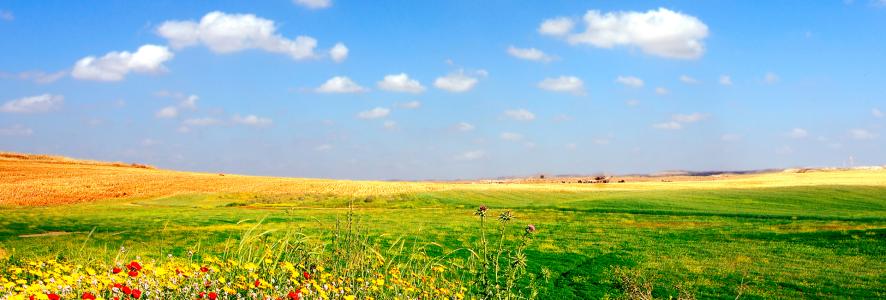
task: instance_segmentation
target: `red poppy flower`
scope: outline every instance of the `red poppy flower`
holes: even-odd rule
[[[52,293],[48,293],[47,296],[49,300],[59,300],[61,299],[59,295]]]
[[[132,293],[132,289],[127,286],[123,286],[121,289],[122,292],[127,295],[131,295]]]
[[[209,268],[205,266],[202,266],[200,269],[201,272],[205,273],[209,271]]]
[[[256,279],[254,282],[254,285],[256,288],[260,286],[261,282],[260,284],[260,280]]]
[[[117,274],[121,272],[122,271],[121,268],[117,267],[115,267],[112,269],[112,273],[115,274]]]
[[[142,293],[141,291],[137,289],[133,289],[132,292],[131,296],[136,299],[139,299]]]
[[[130,277],[137,277],[139,275],[138,271],[134,270],[131,271],[129,271],[128,274]]]
[[[95,300],[96,298],[96,296],[89,292],[86,292],[82,294],[81,299],[86,299]]]
[[[123,288],[123,285],[119,283],[114,283],[112,287],[114,288],[121,289]]]
[[[140,271],[142,268],[142,266],[137,262],[136,261],[132,261],[127,267],[131,270]]]
[[[36,296],[34,295],[30,295],[28,299],[31,300],[35,300],[36,298]]]
[[[120,298],[118,297],[114,297],[113,300],[120,300]]]
[[[297,291],[290,291],[287,295],[288,299],[291,300],[300,300],[300,290],[295,290]]]
[[[202,299],[203,298],[204,298],[206,294],[205,292],[201,292],[198,294],[198,298]]]
[[[218,296],[217,293],[213,292],[210,292],[208,295],[209,299],[212,300],[216,300]]]
[[[306,278],[305,279],[309,280],[311,279],[311,275],[306,271],[302,273],[304,274],[302,275]]]

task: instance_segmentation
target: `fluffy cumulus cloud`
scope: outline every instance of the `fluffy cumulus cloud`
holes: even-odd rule
[[[849,135],[852,139],[861,140],[871,140],[876,138],[877,136],[876,134],[864,129],[853,129],[849,130]]]
[[[434,86],[438,88],[449,92],[458,93],[466,92],[474,88],[479,81],[479,79],[469,75],[462,71],[458,71],[435,79]],[[485,76],[487,72],[483,71],[484,72],[478,72],[478,75]]]
[[[393,92],[416,93],[420,93],[424,91],[425,87],[421,85],[419,81],[412,79],[405,73],[386,75],[383,80],[378,82],[377,84],[380,89]]]
[[[641,79],[637,77],[631,76],[619,76],[616,78],[616,82],[617,82],[628,87],[638,88],[643,87],[644,83],[645,82]]]
[[[332,1],[330,0],[293,0],[293,2],[297,5],[311,9],[322,9],[327,8],[332,6]]]
[[[513,46],[509,46],[507,50],[508,54],[514,57],[521,59],[535,61],[548,62],[554,59],[553,57],[547,54],[542,51],[535,48],[518,48]]]
[[[557,92],[566,92],[571,93],[575,95],[584,95],[586,94],[583,81],[579,78],[574,76],[562,76],[554,78],[547,78],[538,83],[538,87],[545,90]]]
[[[659,95],[666,95],[670,93],[670,91],[666,88],[662,87],[658,87],[655,89],[655,93]]]
[[[872,115],[877,118],[882,118],[884,117],[884,113],[879,109],[877,108],[873,108],[871,111]]]
[[[475,126],[472,124],[465,122],[460,122],[455,125],[455,129],[459,131],[465,132],[472,131],[475,129]]]
[[[343,43],[339,42],[329,51],[330,55],[330,56],[334,62],[338,63],[342,62],[348,57],[349,51],[349,50]]]
[[[40,113],[47,112],[59,109],[64,105],[64,97],[61,95],[43,94],[35,96],[25,97],[5,102],[0,108],[0,112],[11,113]]]
[[[505,110],[504,114],[507,118],[518,121],[530,121],[535,120],[536,117],[535,114],[525,109],[519,109]]]
[[[390,109],[381,107],[375,107],[375,108],[365,111],[360,112],[357,114],[357,118],[364,119],[373,119],[384,118],[390,115]]]
[[[473,150],[471,151],[467,151],[456,156],[455,159],[457,160],[468,161],[480,159],[484,157],[485,157],[486,152],[482,150]]]
[[[33,130],[19,124],[18,124],[7,127],[0,127],[0,136],[30,136],[33,134]]]
[[[251,49],[259,49],[270,52],[284,54],[296,60],[307,59],[317,57],[314,51],[317,45],[317,40],[309,36],[299,36],[293,39],[286,38],[279,34],[275,22],[250,14],[228,14],[217,10],[204,15],[199,22],[191,21],[166,21],[159,26],[156,31],[158,35],[167,39],[170,45],[177,49],[199,45],[204,45],[214,52],[219,53],[231,53]]]
[[[679,78],[680,81],[687,84],[698,84],[699,82],[698,80],[694,78],[687,75],[681,75]]]
[[[354,81],[347,77],[341,76],[336,76],[331,78],[319,87],[315,89],[316,92],[321,93],[361,93],[369,90],[355,83]]]
[[[83,80],[108,81],[119,81],[124,79],[126,75],[133,72],[138,73],[159,73],[165,71],[166,67],[162,64],[173,58],[174,54],[165,46],[151,45],[142,45],[135,53],[126,51],[108,53],[102,57],[88,56],[77,61],[71,73],[72,77]]]
[[[413,101],[402,103],[399,104],[398,107],[404,109],[416,109],[420,108],[422,104],[421,102],[416,100],[417,101]]]
[[[701,121],[707,118],[708,116],[707,114],[699,113],[693,113],[691,114],[676,114],[672,115],[671,120],[665,122],[657,123],[653,124],[652,127],[657,129],[668,130],[678,130],[683,128],[685,124],[693,123]]]
[[[169,106],[162,108],[155,113],[155,117],[160,118],[173,118],[178,116],[178,111],[177,107],[173,106]]]
[[[733,83],[731,76],[727,75],[721,75],[719,79],[719,83],[722,85],[727,86],[731,86]]]
[[[235,115],[232,118],[232,123],[249,126],[267,126],[272,124],[272,120],[268,118],[259,117],[255,115],[247,115],[245,116]]]
[[[786,135],[791,138],[798,139],[800,139],[808,137],[809,135],[808,131],[802,128],[793,128],[793,129],[789,131]]]
[[[538,30],[543,34],[563,37],[571,44],[586,44],[601,48],[613,48],[618,46],[635,47],[648,54],[667,58],[684,59],[695,59],[701,57],[705,50],[704,41],[708,35],[708,26],[696,17],[664,8],[644,12],[626,11],[603,13],[596,10],[588,10],[584,16],[585,30],[582,32],[572,33],[569,19],[563,18],[550,19],[543,22]]]
[[[559,36],[564,36],[570,33],[574,27],[575,23],[572,19],[565,17],[559,17],[557,18],[547,19],[541,23],[538,29],[539,33],[544,35]]]

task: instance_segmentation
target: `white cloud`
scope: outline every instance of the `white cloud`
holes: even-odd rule
[[[671,120],[666,122],[656,123],[652,125],[653,128],[667,130],[678,130],[683,128],[683,124],[694,123],[705,119],[709,116],[707,114],[697,113],[693,113],[691,114],[676,114],[672,115]]]
[[[630,99],[625,101],[625,104],[629,106],[638,106],[640,103],[640,101],[635,99]]]
[[[881,118],[884,117],[884,113],[880,110],[877,108],[873,108],[871,111],[872,115],[877,118]]]
[[[61,95],[44,94],[35,96],[21,98],[9,101],[0,106],[0,112],[13,113],[41,113],[56,110],[62,107],[64,103],[64,97]]]
[[[381,107],[377,107],[370,110],[359,112],[357,115],[358,118],[363,119],[374,119],[387,117],[390,113],[390,109]]]
[[[469,131],[473,131],[475,128],[476,127],[472,124],[465,122],[461,122],[457,124],[456,123],[455,128],[459,131],[467,132]]]
[[[160,142],[156,140],[149,138],[144,138],[140,143],[141,145],[145,147],[149,147],[154,146],[160,144]]]
[[[877,136],[876,134],[864,129],[853,129],[849,130],[849,136],[854,139],[861,140],[871,140],[876,138]]]
[[[416,100],[417,101],[412,101],[400,104],[397,106],[403,109],[416,109],[420,108],[422,104],[421,102]]]
[[[665,122],[653,124],[653,127],[658,129],[671,130],[677,130],[682,128],[681,124],[675,121],[667,121],[669,122]]]
[[[213,11],[202,17],[199,23],[192,21],[166,21],[159,26],[156,31],[158,35],[167,39],[172,47],[178,49],[203,44],[215,53],[231,53],[251,49],[260,49],[268,52],[285,54],[296,60],[308,59],[317,57],[314,51],[317,45],[316,39],[308,36],[299,36],[294,39],[289,39],[282,36],[277,32],[277,27],[274,21],[258,17],[252,14],[229,14],[218,11]]]
[[[386,129],[390,130],[397,129],[397,122],[392,120],[387,120],[383,122],[383,127]]]
[[[568,122],[574,120],[574,119],[572,116],[564,114],[562,114],[555,116],[553,119],[553,121],[557,123]]]
[[[721,136],[721,140],[725,142],[733,142],[740,141],[742,137],[741,135],[735,134],[724,134]]]
[[[688,84],[698,84],[699,82],[698,80],[694,78],[687,75],[681,75],[679,78],[681,82]]]
[[[329,0],[293,0],[293,2],[297,5],[305,7],[311,9],[321,9],[331,7],[333,1]]]
[[[629,87],[638,88],[642,87],[644,85],[644,81],[641,79],[636,77],[630,76],[618,76],[616,80],[619,83]]]
[[[731,76],[727,75],[721,75],[719,79],[719,83],[722,85],[729,86],[733,85],[733,82]]]
[[[780,81],[780,77],[776,74],[771,72],[769,72],[764,75],[764,79],[763,79],[766,84],[774,84]]]
[[[547,78],[538,83],[538,87],[545,90],[557,92],[567,92],[571,93],[575,95],[586,95],[583,82],[580,78],[573,76],[561,76],[556,78]]]
[[[330,150],[333,149],[333,146],[329,144],[322,144],[315,147],[314,150],[320,152],[325,152]]]
[[[805,138],[809,136],[808,131],[802,128],[794,128],[786,134],[787,136],[791,138],[798,139]]]
[[[517,141],[521,141],[524,137],[520,134],[511,132],[504,132],[500,134],[500,138],[503,140],[515,142]]]
[[[398,74],[394,74],[386,75],[383,80],[378,82],[377,85],[380,89],[393,92],[420,93],[424,91],[425,87],[421,85],[419,81],[412,79],[405,73],[400,73]]]
[[[220,124],[222,123],[218,120],[210,117],[206,117],[202,118],[195,118],[187,119],[183,121],[183,124],[189,126],[211,126]]]
[[[480,159],[484,157],[485,157],[485,151],[481,150],[475,150],[471,151],[468,151],[458,155],[454,158],[457,160],[469,161],[474,160]]]
[[[0,20],[6,21],[10,22],[15,20],[15,16],[14,15],[11,11],[1,10],[0,11]]]
[[[342,62],[347,58],[349,53],[349,49],[342,43],[338,42],[330,51],[329,50],[330,56],[334,62],[338,63]]]
[[[434,85],[437,88],[451,92],[458,93],[465,92],[471,90],[479,81],[477,78],[466,75],[462,70],[458,72],[451,73],[446,76],[436,78]],[[484,76],[485,72],[485,71],[478,74]]]
[[[350,78],[342,76],[336,76],[331,78],[319,87],[315,89],[316,92],[321,93],[359,93],[366,92],[369,90],[360,86],[350,79]]]
[[[174,55],[167,47],[147,44],[140,47],[136,52],[132,53],[126,51],[118,52],[110,52],[99,58],[92,56],[88,56],[77,61],[71,73],[72,77],[83,80],[108,81],[119,81],[124,79],[127,74],[131,72],[140,73],[159,73],[164,72],[166,68],[163,63],[173,58]]]
[[[193,95],[190,95],[186,98],[182,100],[182,102],[178,105],[183,108],[192,109],[192,110],[197,108],[197,101],[199,100],[199,96],[195,95],[191,94]]]
[[[178,116],[178,110],[176,107],[172,106],[168,106],[161,109],[155,113],[155,117],[160,118],[173,118],[177,116]]]
[[[607,145],[611,143],[610,139],[606,138],[597,138],[592,141],[592,142],[597,145]]]
[[[510,110],[507,110],[504,112],[505,116],[513,120],[520,121],[531,121],[536,118],[535,114],[525,109],[514,109]]]
[[[0,72],[0,79],[5,79],[9,78],[30,81],[40,84],[46,84],[54,82],[62,78],[67,75],[67,71],[60,71],[52,73],[46,73],[42,71],[26,71],[15,74]]]
[[[0,128],[0,136],[30,136],[33,134],[33,130],[18,124],[7,127]]]
[[[565,17],[559,17],[557,18],[547,19],[541,23],[538,29],[539,33],[544,35],[559,36],[564,36],[569,33],[570,33],[576,23],[572,19]]]
[[[669,10],[664,7],[657,10],[651,10],[644,12],[635,11],[602,13],[596,10],[590,10],[584,15],[585,31],[580,33],[569,34],[566,38],[570,44],[587,44],[601,48],[612,48],[618,46],[636,47],[648,54],[667,58],[686,59],[695,59],[701,57],[705,51],[704,40],[708,35],[708,27],[696,17]],[[551,35],[565,35],[564,31],[553,31],[559,33]]]
[[[662,87],[658,87],[655,89],[655,93],[659,95],[666,95],[670,93],[670,91],[666,88]]]
[[[272,124],[272,120],[268,118],[260,117],[253,115],[239,116],[241,115],[234,115],[231,120],[236,124],[251,126],[267,126]]]
[[[546,54],[542,51],[535,48],[518,48],[513,46],[509,46],[507,51],[511,56],[522,59],[526,60],[546,62],[550,62],[554,58]]]

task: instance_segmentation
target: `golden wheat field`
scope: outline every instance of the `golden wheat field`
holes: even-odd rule
[[[352,196],[388,195],[435,191],[533,190],[543,191],[646,190],[749,188],[831,185],[866,186],[886,186],[886,170],[875,168],[844,170],[814,170],[802,172],[790,171],[755,174],[696,177],[663,177],[659,180],[639,180],[622,183],[590,184],[512,181],[409,182],[391,181],[366,181],[290,178],[187,172],[158,169],[140,164],[111,163],[74,159],[56,156],[10,153],[0,153],[0,205],[20,205],[33,206],[78,203],[107,199],[124,198],[136,199],[188,193],[247,193],[259,195],[289,195],[310,194]]]

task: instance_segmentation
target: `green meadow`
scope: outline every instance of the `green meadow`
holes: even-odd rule
[[[357,198],[323,195],[270,197],[248,194],[189,194],[158,198],[44,207],[0,207],[0,246],[8,254],[19,258],[46,257],[80,260],[111,260],[124,248],[129,255],[150,259],[197,254],[222,253],[225,246],[251,228],[280,233],[298,231],[323,242],[350,212],[360,227],[381,244],[401,239],[443,255],[476,243],[479,221],[474,212],[480,204],[488,205],[492,221],[497,214],[510,209],[516,217],[507,230],[520,231],[530,223],[538,228],[533,242],[527,249],[529,271],[548,274],[541,298],[552,299],[589,299],[626,297],[615,270],[628,270],[638,282],[650,284],[656,298],[677,297],[677,285],[700,298],[745,299],[772,298],[886,298],[886,187],[819,186],[749,189],[560,192],[502,191],[439,192]]]

